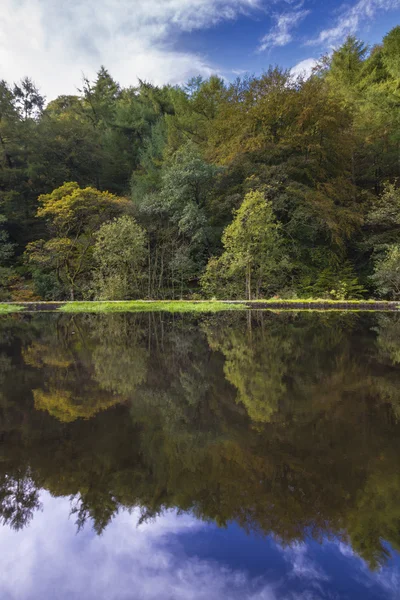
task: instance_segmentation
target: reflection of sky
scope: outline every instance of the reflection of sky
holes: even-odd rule
[[[24,531],[16,532],[4,526],[0,530],[0,600],[86,599],[129,600],[184,600],[309,600],[353,598],[372,599],[395,599],[400,588],[400,559],[378,573],[370,573],[364,563],[345,545],[333,542],[299,544],[291,548],[283,548],[273,541],[248,536],[234,525],[223,531],[186,515],[180,516],[171,511],[153,522],[136,527],[137,515],[125,513],[118,515],[100,538],[88,527],[77,535],[73,519],[68,519],[69,505],[68,499],[55,499],[44,493],[42,499],[44,508]]]

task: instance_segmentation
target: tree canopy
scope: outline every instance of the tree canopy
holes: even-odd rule
[[[37,297],[51,299],[96,297],[101,259],[92,262],[96,233],[104,223],[126,214],[143,230],[146,240],[146,258],[140,261],[140,284],[125,290],[121,296],[157,298],[246,295],[246,287],[233,278],[233,265],[238,266],[246,252],[238,248],[258,236],[258,274],[251,272],[251,295],[311,296],[345,298],[365,295],[391,297],[394,291],[374,275],[379,253],[387,250],[382,244],[399,244],[396,217],[383,207],[398,203],[400,121],[398,108],[400,83],[400,27],[395,27],[372,49],[353,36],[320,61],[309,78],[296,78],[288,71],[272,65],[259,76],[245,76],[229,83],[214,75],[205,80],[196,76],[185,85],[158,87],[142,80],[124,88],[101,66],[93,82],[85,77],[76,95],[61,96],[47,103],[37,84],[27,77],[15,85],[0,81],[0,208],[3,236],[14,250],[3,265],[9,271],[1,280],[2,298]],[[257,205],[248,208],[250,193],[267,197],[269,216],[266,222],[250,215]],[[222,271],[228,260],[231,276],[220,280],[221,286],[200,285]],[[249,226],[238,228],[238,210],[249,211]],[[67,268],[54,258],[69,256],[76,266]],[[81,285],[72,273],[78,263],[86,283]],[[235,229],[235,259],[226,246]],[[271,248],[276,246],[275,267],[271,269]],[[75,235],[78,223],[87,233]],[[120,211],[109,208],[119,200]],[[276,237],[278,244],[270,236],[276,224]],[[45,261],[46,252],[54,261]]]

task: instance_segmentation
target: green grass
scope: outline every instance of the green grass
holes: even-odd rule
[[[377,304],[381,305],[388,304],[390,305],[395,303],[400,305],[400,301],[391,301],[372,299],[352,299],[338,300],[322,298],[299,298],[295,299],[272,298],[268,299],[251,300],[251,304],[290,304],[329,304],[333,305],[340,304],[352,304],[356,305],[363,304]]]
[[[373,300],[348,300],[340,301],[325,299],[290,299],[272,298],[267,300],[239,301],[220,301],[216,300],[208,301],[147,301],[143,300],[131,301],[88,301],[66,302],[49,302],[43,301],[27,303],[0,303],[0,314],[9,314],[22,311],[26,312],[53,311],[68,313],[92,313],[153,312],[188,313],[212,313],[253,309],[257,310],[292,311],[315,311],[324,312],[333,310],[368,311],[400,310],[400,302],[392,302]]]
[[[188,312],[193,313],[205,313],[235,310],[241,310],[247,307],[243,304],[224,303],[216,301],[202,302],[197,303],[188,301],[134,301],[106,302],[90,301],[88,302],[68,302],[58,309],[60,312],[73,313],[79,313],[83,312],[90,313],[132,312],[159,312],[182,313]]]
[[[24,310],[24,306],[19,305],[15,304],[0,303],[0,314],[8,314],[18,312]]]

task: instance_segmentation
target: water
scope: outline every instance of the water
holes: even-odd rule
[[[399,599],[400,593],[400,315],[357,313],[234,313],[208,316],[138,315],[12,315],[0,321],[0,599],[177,600],[240,600]]]

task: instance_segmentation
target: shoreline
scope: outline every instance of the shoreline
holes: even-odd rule
[[[105,301],[77,301],[73,302],[63,301],[6,302],[0,304],[0,314],[47,312],[80,313],[84,312],[91,313],[134,312],[175,312],[179,313],[188,312],[219,312],[243,310],[283,310],[296,311],[300,310],[315,311],[384,311],[396,312],[400,310],[400,302],[393,301],[361,300],[336,301],[330,300],[282,300],[272,299],[270,300],[223,300],[219,301],[195,300],[179,300],[175,301],[165,300]]]

